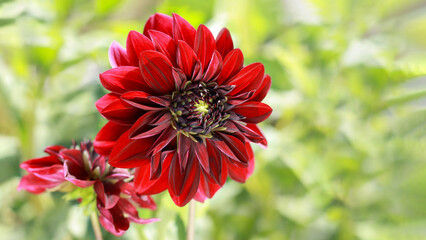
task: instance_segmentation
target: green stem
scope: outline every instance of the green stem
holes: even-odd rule
[[[195,220],[196,204],[195,200],[191,200],[190,204],[189,202],[188,220],[187,231],[186,240],[194,240],[195,232]]]
[[[98,240],[103,240],[102,234],[99,222],[97,216],[96,212],[93,212],[91,215],[91,221],[94,233],[95,233],[95,239]]]

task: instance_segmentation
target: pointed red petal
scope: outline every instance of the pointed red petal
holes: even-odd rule
[[[115,41],[113,41],[109,48],[109,50],[108,54],[110,63],[113,68],[121,66],[130,66],[126,50],[117,42]]]
[[[186,82],[187,78],[182,70],[178,68],[174,68],[174,66],[172,69],[172,73],[175,84],[176,90],[180,90],[182,83]]]
[[[214,195],[221,187],[220,185],[209,179],[210,177],[204,172],[201,173],[199,189],[201,189],[202,193],[208,198],[212,198]]]
[[[248,166],[249,158],[246,151],[244,143],[244,139],[237,138],[236,136],[232,136],[236,134],[235,132],[233,135],[222,133],[217,134],[223,139],[224,145],[220,145],[221,141],[215,141],[214,143],[222,152],[225,148],[223,147],[226,146],[232,151],[233,155],[228,155],[229,153],[227,149],[225,150],[228,152],[223,152],[228,156],[231,161],[230,162],[237,165],[241,167],[246,167]]]
[[[171,152],[171,153],[167,155],[162,163],[162,168],[161,173],[159,178],[154,180],[150,180],[150,167],[149,165],[137,168],[135,173],[135,177],[134,182],[135,188],[139,194],[148,195],[156,194],[161,192],[167,189],[168,181],[168,174],[170,166],[170,162],[175,154],[175,152]]]
[[[185,169],[189,157],[189,153],[191,145],[191,140],[187,137],[181,134],[178,135],[177,148],[177,152],[179,163],[182,169]]]
[[[123,93],[127,91],[136,90],[145,90],[147,87],[147,85],[143,79],[139,67],[125,66],[123,67],[119,67],[108,70],[100,74],[100,80],[102,85],[107,89],[113,92],[118,93]]]
[[[223,58],[224,57],[233,49],[233,43],[232,38],[228,29],[224,28],[219,32],[219,33],[216,39],[216,48]]]
[[[192,147],[193,146],[195,154],[200,164],[204,170],[204,171],[208,173],[210,172],[209,163],[209,157],[206,146],[202,143],[200,143],[196,142],[198,143],[193,143]]]
[[[222,70],[217,80],[217,83],[221,85],[228,81],[237,73],[243,68],[244,58],[242,53],[240,49],[236,48],[238,49],[231,50],[229,54],[227,54],[223,62],[223,65]]]
[[[172,64],[165,55],[155,51],[146,51],[141,54],[140,66],[142,73],[142,75],[149,86],[153,90],[158,94],[164,95],[165,94],[170,94],[174,91],[175,87],[172,72]]]
[[[54,146],[49,146],[45,148],[44,152],[48,153],[50,155],[58,157],[60,155],[58,155],[60,151],[61,150],[66,148],[64,146],[56,145],[52,145]]]
[[[220,72],[222,68],[222,58],[219,53],[215,50],[213,54],[208,67],[204,76],[203,81],[207,82],[208,81],[213,80],[217,77]]]
[[[257,90],[261,83],[264,76],[264,68],[263,64],[259,63],[254,63],[245,67],[236,75],[230,80],[224,84],[229,85],[235,85],[235,88],[231,91],[230,95],[236,95],[242,92],[249,92],[253,90]]]
[[[242,183],[244,183],[253,172],[255,164],[253,151],[249,143],[247,141],[245,144],[245,148],[249,158],[249,166],[244,168],[241,168],[236,165],[230,164],[228,164],[228,171],[231,178],[236,181]]]
[[[47,180],[52,180],[56,179],[58,180],[63,179],[63,170],[62,161],[61,161],[55,156],[46,156],[48,157],[37,158],[28,160],[20,164],[20,167],[37,176],[41,178],[43,178]]]
[[[149,111],[141,116],[133,125],[130,129],[129,132],[129,138],[131,139],[135,139],[146,138],[144,137],[138,137],[138,135],[145,133],[145,132],[150,130],[154,127],[151,124],[153,119],[157,117],[159,113],[154,111]]]
[[[197,55],[200,60],[202,65],[202,69],[205,71],[207,68],[212,55],[214,50],[215,50],[215,41],[213,36],[209,29],[205,26],[201,24],[198,28],[196,34],[194,49]]]
[[[251,141],[255,143],[259,143],[262,147],[266,148],[267,146],[267,141],[263,134],[256,124],[251,124],[249,123],[245,125],[244,125],[236,123],[235,124],[239,130],[240,131]]]
[[[114,122],[119,123],[117,124],[129,125],[133,124],[142,114],[143,110],[134,107],[127,103],[123,100],[122,99],[118,99],[113,102],[104,108],[100,113],[107,119]]]
[[[188,165],[183,172],[176,156],[172,161],[170,167],[169,174],[169,178],[168,189],[171,196],[176,205],[183,206],[187,204],[195,195],[198,189],[200,178],[200,167],[198,161],[194,158],[188,159]]]
[[[137,108],[139,108],[148,111],[154,110],[157,111],[162,110],[166,107],[157,104],[150,99],[151,95],[145,92],[141,91],[130,91],[121,95],[121,99],[122,99],[127,103]]]
[[[272,112],[272,109],[266,104],[260,102],[256,102],[250,101],[251,102],[246,102],[234,107],[233,110],[236,113],[244,117],[240,120],[249,123],[258,123],[263,121],[269,117]]]
[[[115,167],[126,168],[130,168],[139,167],[143,165],[148,165],[150,161],[147,157],[146,154],[148,147],[154,142],[154,138],[147,138],[134,140],[130,139],[128,135],[128,131],[122,135],[117,141],[112,150],[109,160],[109,164]]]
[[[211,140],[206,140],[207,148],[209,156],[210,170],[210,175],[213,180],[222,187],[225,182],[227,177],[227,173],[226,156],[222,156],[224,155],[219,151],[217,147],[214,146]]]
[[[165,148],[170,142],[176,138],[177,131],[175,130],[171,127],[170,127],[163,131],[163,132],[154,143],[149,151],[150,154],[151,152],[154,156],[156,154]]]
[[[156,49],[158,51],[162,53],[166,56],[167,56],[170,61],[174,65],[176,65],[176,44],[174,40],[168,35],[162,32],[157,31],[153,30],[148,30],[149,34]]]
[[[113,122],[108,122],[105,126],[101,128],[101,129],[96,136],[93,143],[95,150],[98,154],[105,155],[109,155],[111,151],[113,146],[120,136],[130,128],[129,126],[128,126],[117,124]]]
[[[155,49],[150,39],[140,33],[136,31],[130,31],[127,38],[126,46],[127,54],[129,59],[129,63],[133,66],[139,67],[139,57],[141,52],[149,50],[155,50]]]
[[[186,42],[179,40],[178,42],[177,59],[177,63],[180,69],[184,72],[187,77],[187,78],[191,78],[193,74],[195,65],[198,59],[197,55],[194,51]]]
[[[176,40],[182,40],[186,42],[189,46],[194,47],[194,41],[196,33],[196,31],[194,27],[190,24],[183,18],[177,14],[173,13],[173,38]]]
[[[115,93],[108,93],[97,100],[95,104],[98,111],[101,112],[103,111],[103,109],[114,102],[120,99],[119,95]]]
[[[18,190],[25,190],[32,193],[37,194],[43,193],[46,189],[53,188],[57,186],[62,183],[65,179],[61,181],[49,181],[38,177],[32,174],[30,174],[22,177],[20,181],[18,186]]]
[[[254,94],[251,98],[250,100],[252,101],[256,101],[260,102],[263,100],[270,89],[271,87],[271,78],[270,76],[266,74],[263,79],[261,84]]]
[[[151,30],[156,30],[167,34],[171,36],[172,36],[172,27],[173,21],[172,17],[169,16],[161,13],[156,13],[149,18],[144,28],[143,32],[145,36],[149,37],[149,35],[148,31]]]

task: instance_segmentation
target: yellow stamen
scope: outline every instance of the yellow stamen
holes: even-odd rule
[[[196,107],[195,111],[197,111],[197,112],[202,114],[203,116],[208,113],[209,109],[209,103],[208,105],[205,101],[201,100],[198,100],[198,103],[195,103],[194,106]]]

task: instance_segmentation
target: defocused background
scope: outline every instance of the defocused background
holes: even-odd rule
[[[216,34],[224,25],[230,29],[236,46],[243,50],[246,64],[259,61],[265,64],[266,72],[272,76],[272,88],[265,101],[275,109],[272,116],[261,126],[270,143],[266,150],[255,146],[257,164],[254,174],[244,185],[231,181],[210,200],[197,206],[196,239],[349,240],[426,239],[426,0],[340,0],[167,0],[163,1],[135,0],[0,0],[0,239],[5,240],[26,239],[30,240],[49,239],[69,240],[95,239],[88,219],[76,205],[65,201],[60,193],[33,195],[15,190],[23,173],[18,164],[26,159],[43,156],[43,147],[55,144],[70,146],[73,139],[93,138],[106,121],[97,113],[93,103],[105,93],[98,80],[98,74],[110,68],[107,55],[109,45],[114,39],[124,45],[129,30],[142,30],[146,19],[155,12],[178,13],[196,27],[203,22]],[[140,211],[144,217],[161,217],[160,222],[142,226],[134,224],[121,239],[183,239],[187,217],[187,208],[177,208],[166,194],[157,195],[158,209],[154,212]],[[104,233],[105,239],[116,239],[111,234]]]

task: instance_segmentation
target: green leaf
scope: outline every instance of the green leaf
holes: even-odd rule
[[[176,228],[177,226],[178,236],[178,240],[185,240],[186,234],[186,230],[182,219],[179,214],[176,214],[175,222]]]

